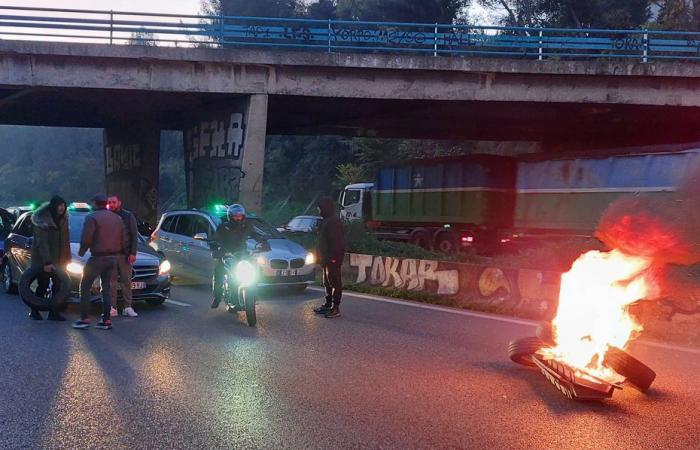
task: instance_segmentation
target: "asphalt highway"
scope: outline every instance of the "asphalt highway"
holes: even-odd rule
[[[175,287],[172,301],[158,308],[141,306],[139,319],[115,318],[113,330],[72,330],[68,322],[30,322],[25,305],[16,296],[0,295],[0,448],[210,449],[217,448],[258,448],[333,449],[344,448],[633,449],[687,449],[700,447],[700,350],[637,342],[630,352],[656,370],[658,376],[649,396],[628,388],[616,393],[612,400],[602,403],[579,403],[566,399],[537,371],[512,364],[505,353],[508,340],[534,334],[534,326],[526,321],[346,295],[340,319],[324,319],[311,312],[322,296],[317,290],[295,295],[284,291],[265,294],[258,305],[258,327],[248,327],[243,317],[209,308],[209,295],[204,287]],[[70,309],[67,316],[74,319],[78,311]]]

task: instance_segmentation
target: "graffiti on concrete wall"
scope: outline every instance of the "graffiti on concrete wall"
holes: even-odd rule
[[[426,281],[437,282],[437,293],[443,295],[453,295],[459,293],[459,274],[457,270],[440,270],[438,261],[411,259],[405,259],[368,255],[350,254],[350,265],[357,269],[356,284],[369,282],[374,285],[414,291],[423,291],[426,287]]]
[[[224,203],[237,201],[239,197],[240,181],[244,175],[241,169],[245,132],[244,117],[242,113],[235,112],[221,115],[213,120],[200,120],[185,130],[185,143],[188,197],[190,206],[197,207],[207,206],[214,202],[220,202]]]
[[[137,144],[109,144],[105,146],[105,175],[109,176],[123,172],[130,172],[135,171],[141,168],[141,147]]]

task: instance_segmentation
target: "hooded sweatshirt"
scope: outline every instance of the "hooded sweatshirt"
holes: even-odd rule
[[[324,265],[342,263],[345,252],[345,246],[344,229],[343,224],[339,217],[336,215],[332,199],[328,197],[322,197],[318,202],[318,206],[323,220],[319,228],[318,248],[319,264]]]
[[[67,211],[62,215],[58,214],[57,209],[60,204],[66,205],[66,201],[55,195],[48,204],[46,203],[39,207],[32,215],[31,219],[33,227],[33,239],[31,253],[32,266],[41,266],[52,264],[58,266],[62,266],[70,262],[71,257],[70,242]]]

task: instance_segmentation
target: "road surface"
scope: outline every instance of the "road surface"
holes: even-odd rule
[[[532,335],[535,328],[529,322],[407,303],[386,302],[346,295],[340,319],[327,319],[314,315],[311,308],[320,302],[321,292],[311,291],[298,295],[282,292],[269,294],[258,303],[258,327],[248,328],[243,318],[209,307],[209,296],[203,287],[175,287],[172,302],[158,308],[142,307],[139,319],[116,318],[113,330],[72,331],[68,323],[34,322],[25,317],[28,311],[16,296],[0,295],[0,448],[176,448],[180,449],[245,448],[458,448],[519,449],[698,448],[700,444],[700,380],[700,350],[637,343],[631,352],[657,371],[657,381],[648,397],[627,388],[603,404],[580,404],[564,398],[536,370],[518,367],[508,360],[505,350],[510,339]]]

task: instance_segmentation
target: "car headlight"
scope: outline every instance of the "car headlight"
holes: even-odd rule
[[[165,261],[162,261],[159,267],[159,275],[165,275],[169,273],[170,273],[171,267],[171,263],[167,260],[163,260]]]
[[[257,264],[261,266],[265,266],[267,263],[267,259],[263,256],[258,256],[256,259]]]
[[[236,279],[241,286],[249,286],[255,283],[257,277],[257,273],[255,268],[250,262],[246,260],[242,260],[237,263],[235,268],[235,272],[234,274]]]
[[[67,264],[66,269],[69,273],[77,275],[82,275],[84,267],[83,264],[79,263],[80,262],[71,261],[71,262]]]
[[[305,259],[305,264],[307,265],[311,265],[316,264],[316,259],[314,254],[312,253],[308,253]]]

